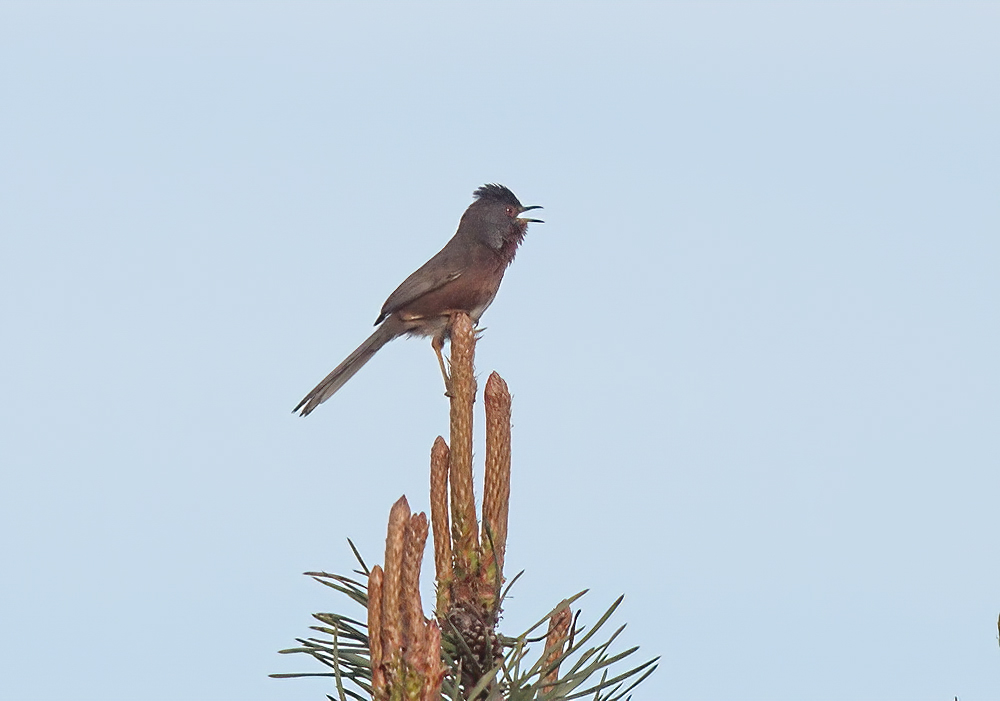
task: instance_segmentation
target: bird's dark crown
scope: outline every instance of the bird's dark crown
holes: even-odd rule
[[[502,185],[493,183],[494,184],[486,184],[476,190],[472,195],[479,200],[489,200],[521,208],[521,204],[515,195],[509,189]]]

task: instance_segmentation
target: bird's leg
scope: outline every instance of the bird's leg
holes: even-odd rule
[[[432,347],[436,354],[444,381],[446,389],[445,396],[451,397],[451,384],[450,377],[447,371],[445,361],[442,352],[444,345],[444,334],[433,336],[431,343]]]

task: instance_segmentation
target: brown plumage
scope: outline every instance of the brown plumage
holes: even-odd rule
[[[519,217],[523,213],[539,206],[524,207],[510,190],[499,184],[487,184],[474,191],[475,200],[462,216],[456,233],[440,251],[399,285],[386,301],[375,323],[379,328],[308,394],[292,411],[305,416],[340,389],[382,346],[402,334],[430,336],[444,374],[444,364],[440,352],[447,334],[450,314],[457,311],[467,312],[475,324],[495,297],[507,266],[511,263],[525,235],[528,223],[541,220]]]

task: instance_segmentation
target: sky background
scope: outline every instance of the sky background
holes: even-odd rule
[[[434,437],[447,431],[447,404],[427,341],[395,341],[307,420],[291,416],[291,407],[366,336],[387,294],[449,239],[476,186],[499,181],[542,210],[487,315],[477,371],[499,370],[514,392],[514,456],[508,574],[526,570],[507,605],[502,631],[515,635],[564,597],[588,586],[583,621],[593,621],[622,592],[622,644],[663,659],[636,699],[997,699],[1000,694],[1000,361],[1000,4],[994,3],[101,3],[0,2],[0,548],[0,698],[25,700],[324,699],[329,680],[269,680],[269,672],[322,671],[311,659],[276,655],[306,633],[312,611],[355,610],[301,572],[352,570],[349,536],[372,564],[380,561],[389,506],[404,492],[415,510],[427,509],[428,456]]]

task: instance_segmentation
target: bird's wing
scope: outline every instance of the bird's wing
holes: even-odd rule
[[[375,323],[378,324],[395,311],[408,305],[422,296],[455,280],[463,274],[463,266],[447,246],[404,280],[388,298],[384,304],[380,314]]]

